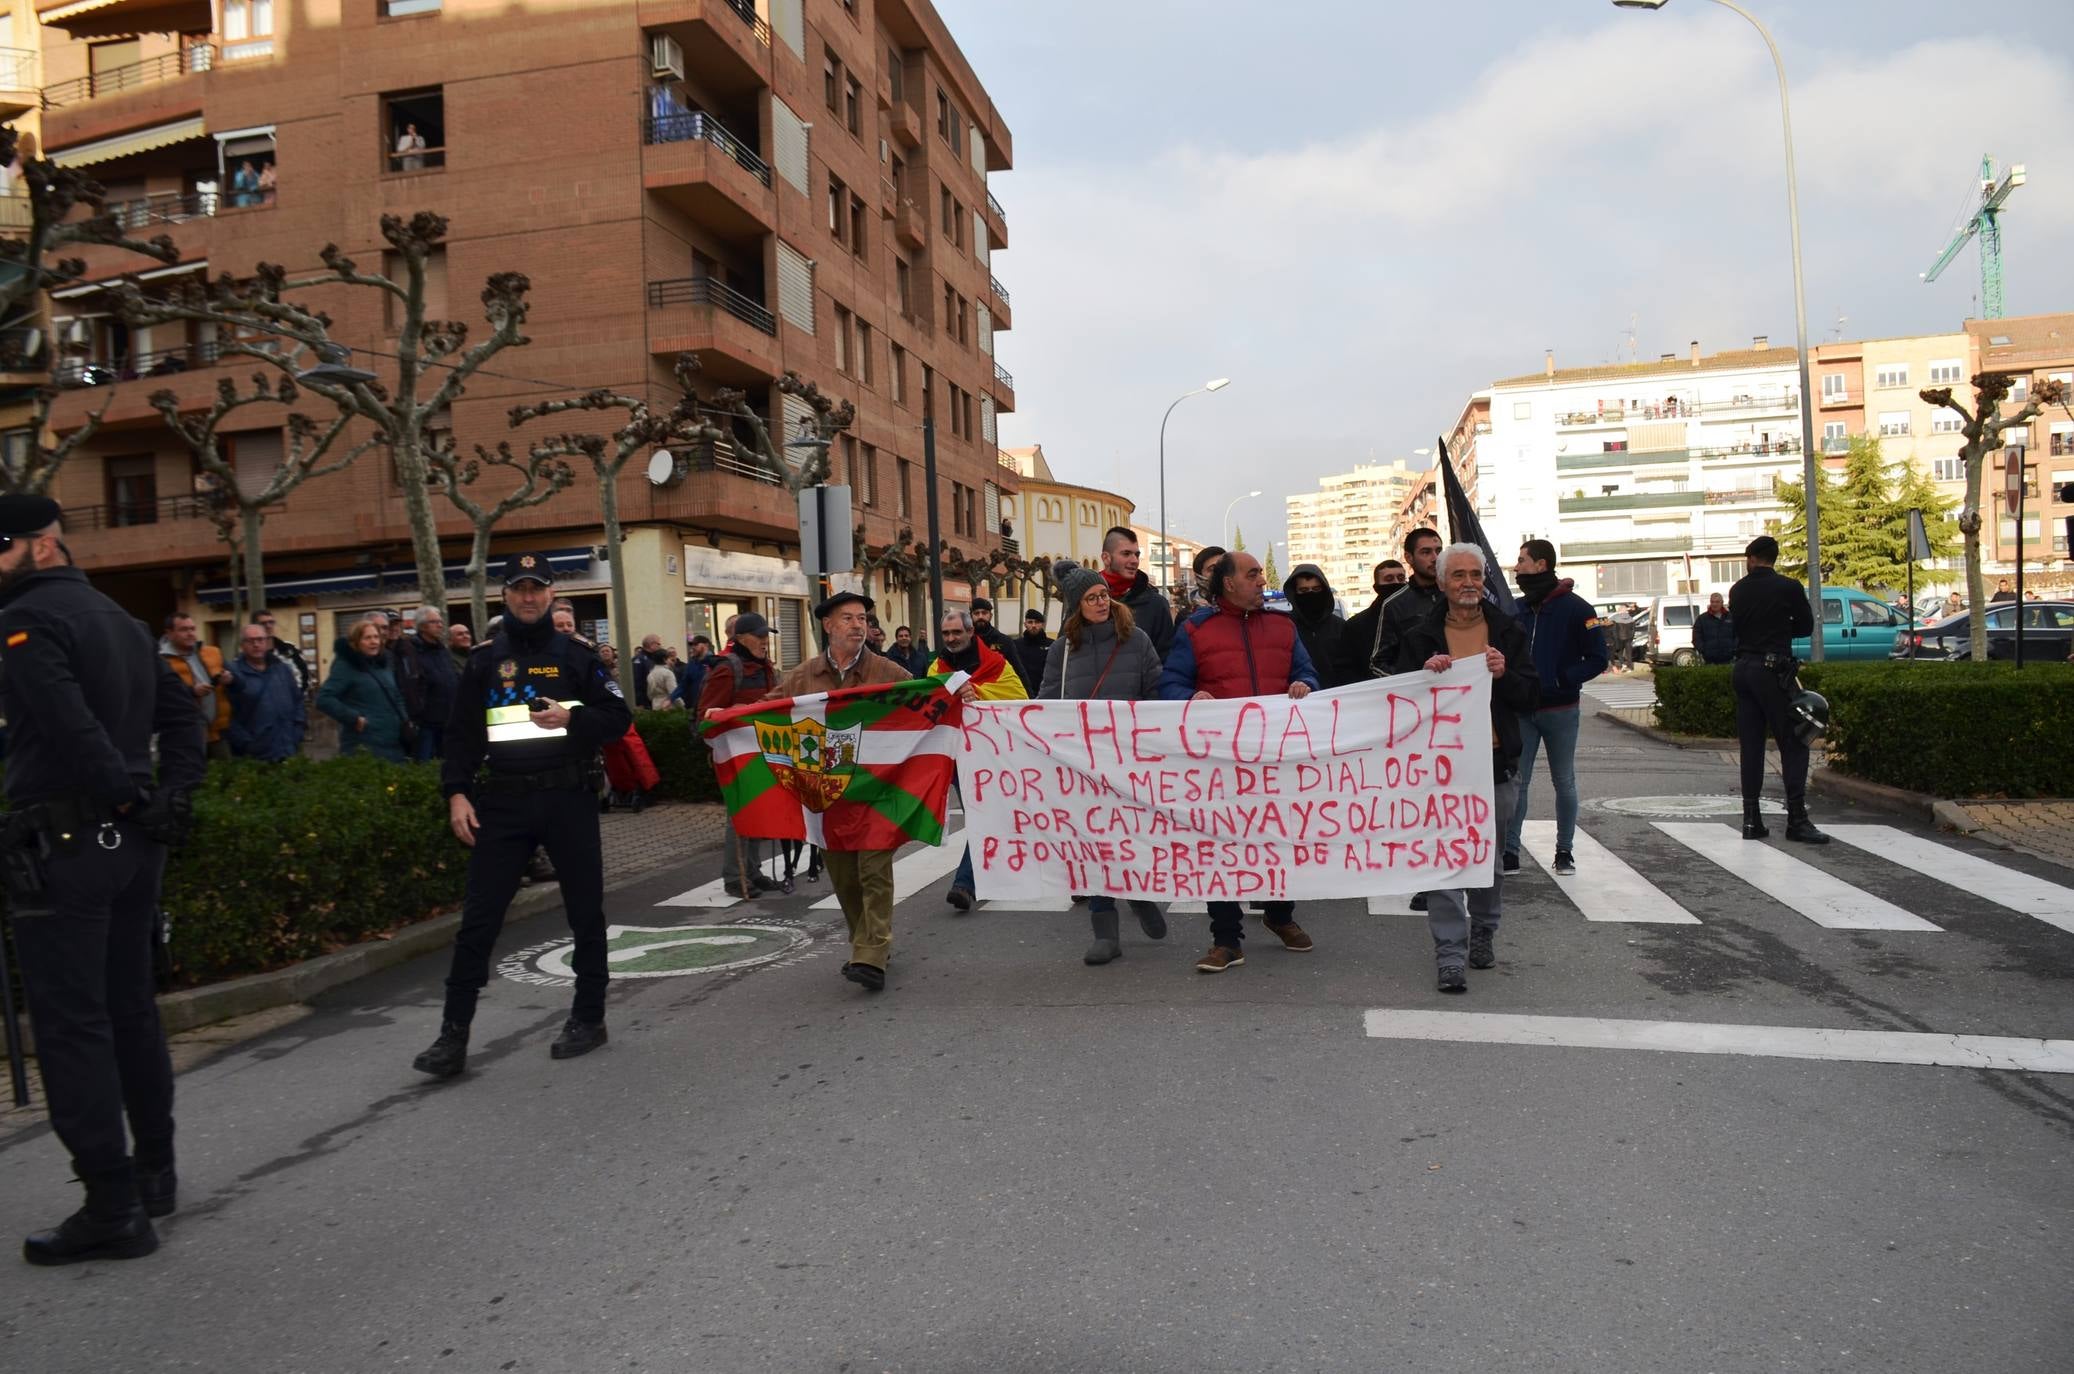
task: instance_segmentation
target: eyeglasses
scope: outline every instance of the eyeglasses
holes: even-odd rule
[[[1098,604],[1109,602],[1112,598],[1106,590],[1094,590],[1083,597],[1083,602]]]

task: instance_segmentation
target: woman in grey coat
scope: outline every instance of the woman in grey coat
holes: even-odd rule
[[[1162,664],[1147,633],[1135,627],[1129,609],[1120,601],[1112,599],[1102,575],[1067,559],[1054,566],[1054,579],[1067,612],[1059,635],[1047,653],[1038,699],[1156,700]],[[1116,899],[1094,894],[1087,899],[1095,939],[1083,958],[1088,965],[1105,964],[1122,956]],[[1167,929],[1164,914],[1156,903],[1134,900],[1129,903],[1148,939],[1163,939]]]

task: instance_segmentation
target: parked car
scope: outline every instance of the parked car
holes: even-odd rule
[[[1988,656],[1991,660],[2014,661],[2019,612],[2024,626],[2024,662],[2061,662],[2074,650],[2074,601],[2056,600],[2035,602],[1996,604],[1987,609]],[[1932,661],[1963,661],[1971,659],[1971,614],[1965,611],[1898,638],[1891,657]]]
[[[1829,660],[1875,660],[1889,657],[1897,640],[1903,637],[1908,620],[1879,598],[1856,588],[1823,588],[1822,617],[1825,658]],[[1793,655],[1804,660],[1810,656],[1811,639],[1801,637],[1793,642]]]
[[[1683,667],[1699,661],[1692,643],[1692,629],[1696,619],[1706,608],[1708,597],[1694,594],[1662,595],[1654,598],[1651,610],[1654,632],[1651,653],[1652,662],[1659,664],[1669,663]]]

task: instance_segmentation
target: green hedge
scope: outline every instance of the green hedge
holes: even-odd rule
[[[691,802],[719,802],[722,796],[713,772],[710,752],[703,741],[694,736],[692,718],[684,711],[635,711],[635,725],[662,779],[652,795],[672,800]]]
[[[2068,795],[2074,781],[2074,667],[2059,664],[1961,663],[1867,663],[1804,664],[1800,680],[1830,702],[1829,763],[1874,782],[1944,797]],[[1672,733],[1731,738],[1735,732],[1731,668],[1724,666],[1663,667],[1656,672],[1658,724]]]

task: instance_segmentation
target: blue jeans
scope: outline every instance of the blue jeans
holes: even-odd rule
[[[968,843],[951,885],[953,889],[961,889],[969,893],[974,891],[974,871],[970,848]]]
[[[414,759],[421,762],[441,759],[443,755],[443,727],[426,724],[421,724],[414,752]]]
[[[1557,849],[1567,851],[1572,848],[1579,809],[1575,762],[1582,715],[1580,708],[1568,707],[1519,714],[1522,748],[1518,771],[1518,792],[1510,823],[1504,829],[1503,852],[1517,855],[1520,851],[1522,827],[1529,808],[1529,795],[1537,749],[1545,744],[1556,797]]]

